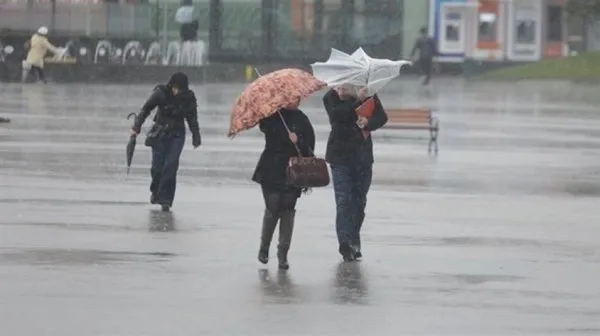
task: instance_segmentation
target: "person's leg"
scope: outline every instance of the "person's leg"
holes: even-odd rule
[[[360,233],[365,217],[365,210],[367,202],[367,196],[372,180],[372,164],[358,169],[354,195],[356,200],[355,225],[353,239],[353,246],[355,250],[355,258],[362,258]]]
[[[288,256],[289,249],[290,249],[293,232],[296,211],[295,207],[299,194],[296,190],[291,190],[281,194],[280,209],[280,213],[281,219],[279,229],[279,238],[278,251],[279,269],[285,270],[289,269]]]
[[[339,246],[339,252],[345,260],[350,261],[354,259],[351,244],[353,225],[354,202],[352,194],[352,187],[354,183],[350,168],[343,165],[331,165],[331,169],[336,206],[336,230]]]
[[[164,142],[165,146],[165,158],[158,187],[157,196],[157,202],[163,206],[163,210],[167,210],[172,206],[176,189],[176,179],[180,158],[185,142],[185,136],[174,136],[166,138]]]
[[[265,211],[264,211],[258,259],[262,264],[267,264],[269,259],[269,250],[273,235],[278,221],[280,217],[280,212],[279,208],[280,200],[280,194],[264,186],[261,186],[263,196],[265,204]]]
[[[47,82],[46,79],[44,69],[39,67],[36,67],[36,69],[38,81],[45,83]]]
[[[162,174],[163,169],[165,162],[165,147],[162,141],[156,141],[155,145],[152,148],[152,159],[150,172],[151,176],[151,180],[150,189],[151,193],[150,202],[152,204],[158,204],[158,192]]]
[[[432,69],[433,63],[432,59],[426,58],[428,59],[423,59],[419,62],[421,62],[422,70],[424,72],[425,76],[423,83],[424,86],[428,85],[430,81],[432,73]]]

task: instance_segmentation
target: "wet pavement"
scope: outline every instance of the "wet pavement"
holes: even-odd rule
[[[431,107],[441,122],[439,157],[427,157],[427,132],[382,130],[375,133],[376,171],[364,229],[364,261],[342,264],[336,252],[333,193],[331,187],[315,190],[300,200],[288,273],[278,273],[273,260],[266,270],[256,262],[262,204],[258,186],[248,181],[264,143],[256,129],[230,140],[226,136],[230,105],[244,85],[196,85],[204,146],[193,151],[189,138],[182,159],[175,207],[169,215],[148,204],[149,150],[139,143],[131,175],[125,175],[126,114],[138,110],[152,86],[86,86],[0,85],[0,116],[12,118],[12,123],[0,125],[0,318],[2,335],[368,335],[600,335],[600,211],[594,210],[600,195],[600,98],[595,87],[560,84],[462,82],[450,79],[441,81],[427,94],[411,81],[393,82],[380,96],[387,107]],[[324,154],[328,125],[318,96],[302,104],[317,129],[318,155]]]

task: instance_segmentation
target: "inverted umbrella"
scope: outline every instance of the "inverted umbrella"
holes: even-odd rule
[[[318,79],[328,84],[328,86],[333,87],[344,85],[364,86],[365,82],[368,77],[368,66],[365,60],[355,57],[331,47],[330,56],[326,62],[316,62],[310,65],[313,71],[313,75]]]
[[[323,88],[326,84],[318,80],[308,72],[298,69],[293,69],[289,68],[275,71],[260,77],[249,85],[236,100],[231,113],[230,125],[228,136],[231,137],[244,130],[254,127],[263,119],[272,115],[282,108],[292,105],[296,105],[302,99]]]
[[[127,174],[129,174],[130,170],[130,168],[133,157],[136,144],[136,140],[137,136],[133,134],[132,134],[126,147],[126,154],[127,170]],[[133,115],[135,121],[137,117],[136,113],[131,113],[126,117],[128,121]]]
[[[368,95],[370,96],[376,93],[386,85],[390,81],[394,78],[400,75],[401,66],[413,64],[412,62],[404,60],[394,61],[387,59],[383,59],[373,58],[367,55],[365,51],[361,48],[359,48],[350,56],[356,59],[363,63],[368,70],[366,78],[365,85],[368,91]]]
[[[379,59],[373,58],[367,55],[362,48],[357,49],[351,56],[347,54],[332,48],[331,54],[329,58],[326,62],[316,62],[311,65],[315,77],[324,82],[331,87],[343,85],[350,85],[359,88],[367,88],[368,95],[372,95],[376,93],[392,79],[399,75],[401,67],[412,62],[402,60],[398,61],[394,61],[386,59]]]

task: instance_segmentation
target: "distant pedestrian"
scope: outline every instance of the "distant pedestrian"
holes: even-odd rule
[[[46,79],[44,71],[44,58],[47,52],[49,51],[54,54],[58,53],[59,49],[52,45],[48,40],[47,36],[48,32],[48,28],[42,25],[26,44],[29,50],[28,51],[26,59],[23,63],[22,81],[25,82],[30,72],[38,79],[38,81],[46,83]]]
[[[198,16],[195,10],[192,0],[182,0],[181,5],[176,12],[175,18],[176,22],[180,24],[180,37],[182,42],[191,41],[197,41],[197,32],[199,27]]]
[[[302,189],[287,185],[286,168],[291,157],[298,156],[297,146],[303,156],[312,156],[315,144],[315,134],[311,123],[307,116],[296,107],[290,106],[260,121],[259,128],[265,136],[265,146],[253,175],[252,180],[260,184],[265,204],[258,260],[264,264],[268,264],[271,241],[276,227],[279,221],[279,239],[277,255],[280,269],[285,270],[289,269],[288,254],[291,244],[296,212],[295,208],[297,200],[301,195]],[[284,121],[287,125],[291,133],[287,132]]]
[[[366,89],[361,89],[356,95],[352,87],[340,86],[327,92],[323,98],[323,103],[329,117],[331,128],[326,151],[326,160],[330,164],[334,189],[336,208],[336,229],[339,246],[339,252],[345,261],[352,261],[362,257],[360,233],[364,221],[367,196],[372,181],[373,149],[373,144],[370,133],[378,129],[387,123],[388,118],[377,95],[373,95],[374,105],[374,112],[370,118],[358,117],[356,110],[367,98]]]
[[[437,51],[436,44],[435,40],[428,35],[427,28],[424,27],[420,29],[420,37],[416,40],[410,56],[413,60],[417,51],[419,52],[419,56],[417,60],[417,63],[421,71],[425,77],[423,81],[423,86],[427,86],[430,82],[433,70],[433,61],[435,56],[437,56]]]
[[[144,122],[154,108],[159,107],[154,119],[154,124],[149,132],[145,144],[152,148],[152,158],[151,175],[152,181],[150,186],[151,196],[149,201],[153,204],[160,204],[163,211],[169,211],[173,204],[176,187],[176,180],[180,157],[185,143],[185,120],[192,134],[192,143],[194,148],[201,146],[201,139],[198,122],[197,103],[194,93],[189,88],[188,77],[184,74],[179,72],[172,75],[167,85],[158,85],[152,94],[143,106],[137,118],[131,131],[133,135],[138,135]]]

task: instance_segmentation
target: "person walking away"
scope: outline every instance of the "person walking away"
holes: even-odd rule
[[[334,189],[336,208],[336,230],[339,246],[339,252],[345,261],[352,261],[362,257],[360,233],[364,219],[368,193],[372,179],[373,151],[373,144],[370,132],[375,131],[387,123],[388,118],[377,95],[373,96],[375,107],[373,115],[368,119],[358,116],[355,109],[367,99],[365,89],[359,90],[358,94],[353,94],[354,88],[346,85],[328,91],[323,98],[323,103],[328,115],[331,127],[326,150],[326,161],[330,164]]]
[[[22,82],[25,82],[30,72],[41,82],[46,83],[46,78],[44,72],[44,57],[49,50],[53,54],[59,53],[59,49],[50,43],[47,38],[48,28],[42,25],[26,44],[26,47],[28,44],[28,51],[26,59],[23,63]]]
[[[194,6],[193,5],[192,0],[182,0],[181,5],[176,12],[175,17],[175,21],[180,24],[180,37],[182,42],[193,41],[197,41],[197,31],[199,27],[199,23],[197,17]]]
[[[419,51],[419,57],[417,61],[422,72],[424,73],[425,77],[423,81],[423,86],[427,86],[430,82],[432,74],[433,68],[433,58],[437,55],[437,51],[436,44],[435,40],[428,35],[427,28],[423,27],[420,30],[420,35],[415,42],[414,46],[411,53],[411,59],[413,59],[417,51]]]
[[[180,71],[172,75],[167,85],[158,85],[142,108],[134,123],[131,131],[132,135],[138,135],[144,122],[154,108],[159,107],[154,119],[154,123],[148,134],[145,144],[152,148],[151,183],[150,187],[151,195],[150,204],[160,204],[163,211],[169,211],[173,204],[176,187],[176,180],[180,157],[185,143],[185,120],[187,121],[189,129],[192,134],[192,146],[197,149],[201,144],[201,137],[198,123],[197,102],[193,91],[189,89],[188,77]]]
[[[260,184],[265,204],[258,259],[262,264],[267,264],[269,259],[269,250],[274,231],[279,221],[278,268],[284,270],[289,269],[288,256],[292,238],[296,211],[295,207],[302,190],[298,188],[287,185],[286,176],[286,168],[291,157],[298,156],[298,149],[303,156],[313,156],[315,141],[314,129],[308,117],[295,106],[290,106],[267,118],[260,121],[259,127],[265,138],[265,147],[260,157],[253,175],[252,180]],[[282,117],[291,132],[288,133],[284,124]]]

